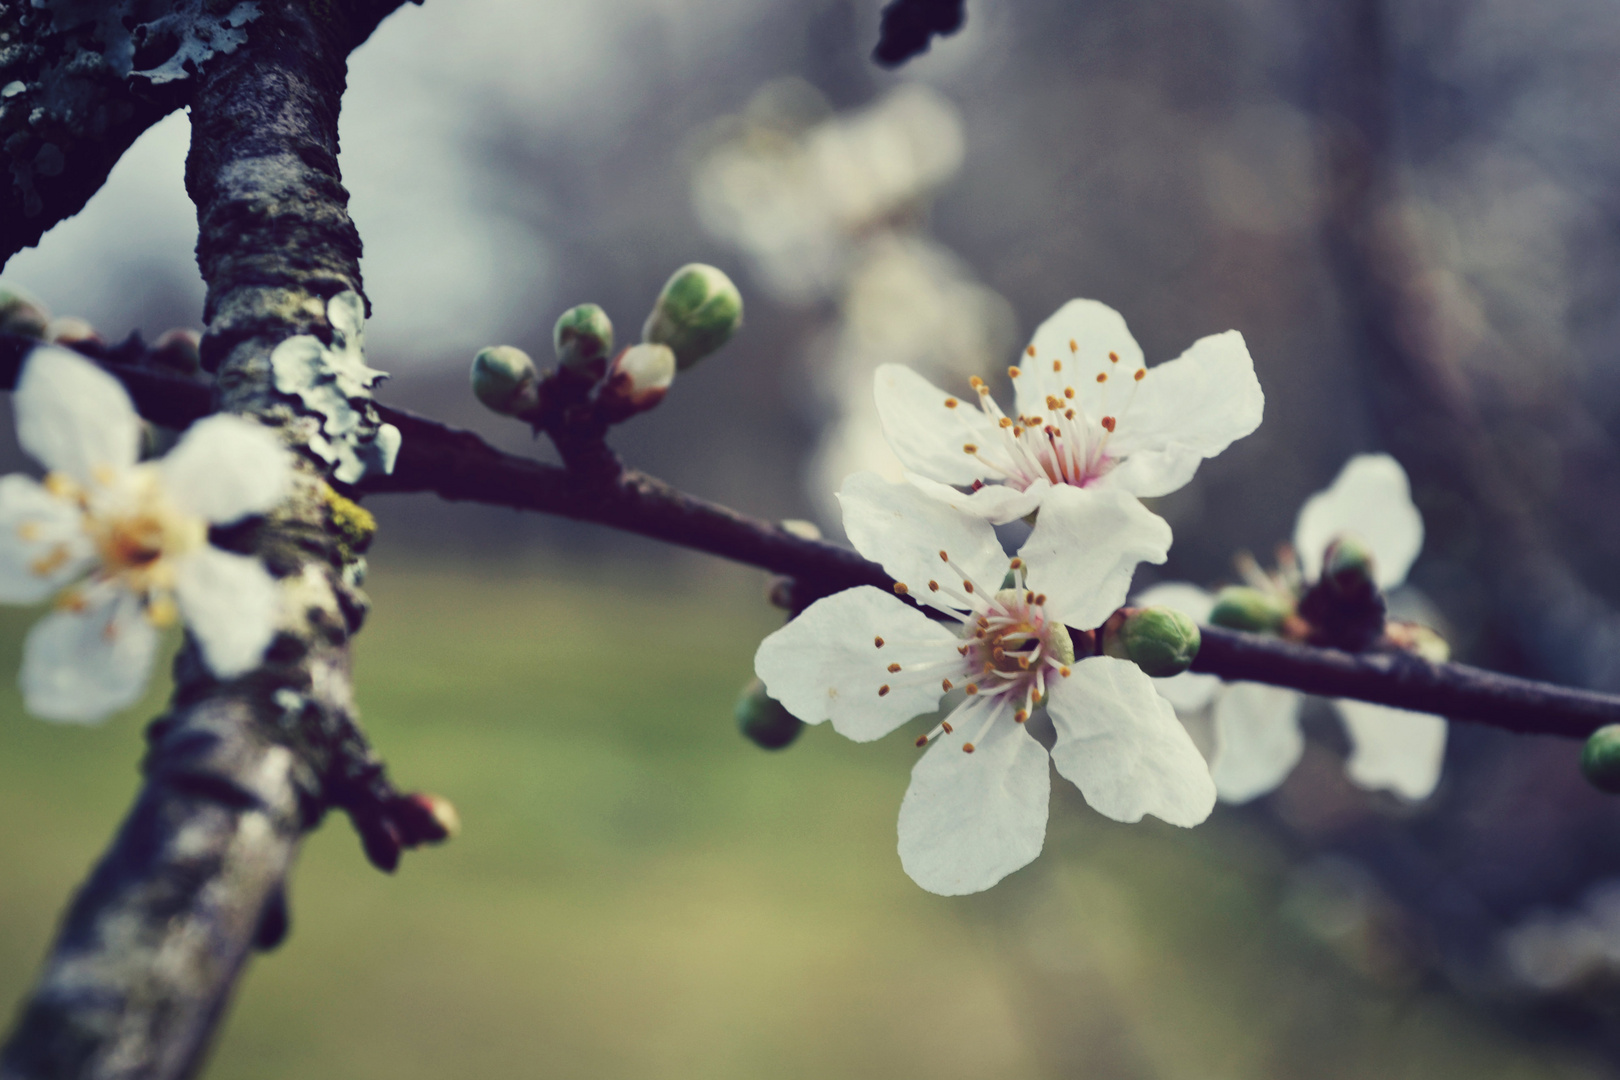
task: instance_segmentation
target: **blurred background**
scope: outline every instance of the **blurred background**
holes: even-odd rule
[[[854,467],[888,468],[868,396],[876,363],[906,361],[948,387],[1001,371],[1037,324],[1071,296],[1095,297],[1122,311],[1153,364],[1229,327],[1245,334],[1267,395],[1266,422],[1157,507],[1177,532],[1165,579],[1229,581],[1238,550],[1269,558],[1301,503],[1357,451],[1390,450],[1410,471],[1429,537],[1411,579],[1462,660],[1569,683],[1620,691],[1620,317],[1619,11],[1590,0],[1345,0],[969,1],[967,28],[894,74],[872,66],[877,0],[436,0],[391,17],[351,61],[341,163],[366,247],[370,362],[395,374],[382,396],[543,457],[520,426],[481,411],[465,388],[475,350],[507,342],[548,358],[551,322],[568,305],[596,301],[632,336],[667,274],[687,260],[719,264],[743,287],[747,327],[614,439],[628,462],[757,516],[811,518],[838,535],[829,494]],[[412,857],[393,881],[368,870],[341,820],[314,837],[294,885],[292,938],[250,971],[210,1073],[217,1077],[591,1076],[1177,1077],[1620,1076],[1620,815],[1580,780],[1577,743],[1454,727],[1442,787],[1417,806],[1348,786],[1339,728],[1312,709],[1306,760],[1278,793],[1189,831],[1108,823],[1060,783],[1045,855],[983,897],[947,900],[923,894],[900,873],[892,831],[913,750],[902,737],[858,748],[821,729],[770,755],[737,736],[729,714],[759,638],[777,625],[761,576],[598,528],[400,496],[371,500],[384,528],[371,567],[377,612],[359,643],[359,693],[368,724],[401,783],[451,797],[467,824],[454,844]],[[51,728],[0,702],[0,1008],[21,997],[58,912],[134,792],[140,722],[161,706],[161,691],[102,730]],[[176,115],[138,142],[88,209],[6,266],[5,279],[116,338],[199,322],[193,214],[181,181],[188,125]],[[16,656],[21,615],[0,623],[0,655]],[[601,662],[604,637],[635,667]]]

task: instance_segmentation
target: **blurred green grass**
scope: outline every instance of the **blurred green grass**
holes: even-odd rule
[[[1604,1074],[1568,1053],[1513,1038],[1458,1002],[1389,971],[1363,975],[1283,916],[1286,869],[1263,835],[1229,812],[1196,831],[1103,821],[1061,783],[1045,855],[982,897],[947,900],[922,893],[899,870],[893,824],[915,750],[903,736],[860,747],[815,728],[784,753],[763,753],[736,735],[730,712],[759,638],[777,624],[754,576],[728,570],[697,578],[622,566],[554,572],[506,562],[476,571],[383,564],[372,577],[375,612],[358,645],[357,680],[367,725],[400,784],[449,796],[466,828],[449,846],[410,854],[392,879],[369,869],[346,822],[336,815],[310,840],[293,882],[291,939],[252,965],[207,1075],[222,1080],[524,1076],[612,1078],[852,1077],[927,1078],[1597,1077]],[[97,729],[52,726],[25,717],[9,685],[0,695],[0,1000],[9,1015],[26,989],[61,906],[97,855],[135,789],[141,723],[161,705],[162,686],[139,708]],[[31,613],[0,612],[0,657],[14,658]]]

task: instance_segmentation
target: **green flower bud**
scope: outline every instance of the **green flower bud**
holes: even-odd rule
[[[643,328],[643,341],[669,346],[675,353],[680,370],[685,370],[726,343],[741,323],[744,306],[739,292],[728,276],[715,267],[693,263],[678,269],[664,287]]]
[[[797,738],[805,725],[766,693],[763,683],[756,678],[749,683],[738,702],[735,711],[736,722],[741,733],[762,748],[772,750],[785,748]]]
[[[1293,612],[1292,602],[1282,594],[1245,586],[1229,586],[1219,590],[1209,620],[1212,625],[1245,631],[1267,633],[1277,631]]]
[[[8,333],[43,340],[50,319],[49,311],[41,303],[27,293],[9,286],[0,286],[0,332]]]
[[[1344,534],[1330,543],[1324,555],[1322,580],[1341,595],[1363,595],[1376,591],[1376,583],[1373,553],[1364,540],[1352,534]]]
[[[1620,723],[1599,728],[1588,739],[1581,754],[1581,769],[1589,783],[1601,791],[1612,794],[1620,794]]]
[[[1111,620],[1104,633],[1103,654],[1134,662],[1148,675],[1157,678],[1173,676],[1188,670],[1200,647],[1201,637],[1196,621],[1183,613],[1166,607],[1154,607],[1133,611],[1116,624]]]
[[[480,351],[473,360],[470,375],[472,390],[481,403],[493,411],[506,415],[522,415],[538,406],[538,373],[532,360],[524,351],[511,346],[491,346]]]
[[[607,378],[598,390],[597,401],[604,417],[612,423],[652,408],[662,401],[675,376],[677,368],[676,356],[668,346],[657,344],[641,344],[625,349],[615,358]]]
[[[554,327],[554,343],[557,359],[567,369],[587,369],[596,366],[593,376],[600,376],[608,358],[612,355],[614,336],[612,324],[604,310],[596,304],[582,304],[569,309],[560,316]]]
[[[46,327],[44,336],[47,341],[69,347],[74,347],[89,344],[104,344],[105,340],[89,321],[76,316],[60,316],[51,320]]]

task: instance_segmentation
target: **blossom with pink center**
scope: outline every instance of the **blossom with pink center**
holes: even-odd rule
[[[1199,464],[1257,428],[1265,403],[1243,337],[1234,330],[1201,339],[1177,360],[1149,368],[1119,313],[1095,300],[1072,300],[1040,326],[1017,366],[1008,369],[1016,391],[1016,413],[1004,414],[981,379],[973,379],[973,401],[947,394],[904,366],[885,364],[876,373],[876,400],[887,440],[917,486],[941,496],[960,486],[973,488],[965,508],[1000,525],[1039,509],[1048,492],[1059,487],[1112,487],[1142,498],[1165,495],[1190,482]]]
[[[1063,488],[1052,492],[1026,544],[1009,560],[989,523],[907,485],[863,472],[848,478],[840,495],[846,531],[858,551],[881,564],[903,593],[934,611],[936,619],[878,587],[857,587],[818,601],[760,645],[754,665],[769,694],[805,723],[831,722],[835,730],[857,741],[877,740],[918,715],[934,712],[947,695],[961,694],[943,720],[917,742],[930,747],[917,762],[899,816],[899,850],[906,873],[926,889],[946,896],[981,891],[1035,858],[1043,847],[1050,789],[1047,751],[1025,726],[1033,711],[1043,707],[1057,734],[1049,758],[1095,809],[1118,821],[1135,822],[1148,813],[1183,827],[1202,822],[1214,806],[1215,790],[1203,759],[1148,675],[1129,662],[1103,656],[1076,657],[1069,628],[1095,628],[1124,602],[1136,564],[1164,561],[1171,538],[1168,525],[1124,492]]]

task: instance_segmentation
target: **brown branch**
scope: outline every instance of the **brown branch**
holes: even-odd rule
[[[802,607],[818,597],[861,584],[887,588],[893,583],[881,567],[846,548],[793,535],[780,527],[679,492],[660,481],[629,469],[609,483],[584,483],[570,471],[500,451],[475,434],[404,411],[380,407],[381,416],[406,436],[394,475],[366,480],[362,493],[430,492],[448,500],[479,502],[594,522],[701,551],[794,578],[793,606]],[[1604,724],[1620,722],[1620,697],[1510,677],[1460,664],[1436,664],[1405,654],[1343,652],[1215,627],[1204,627],[1204,644],[1193,669],[1231,680],[1262,682],[1329,697],[1346,697],[1529,733],[1583,737]],[[205,408],[200,382],[155,373],[138,365],[145,350],[135,340],[97,356],[129,386],[143,412],[151,405],[171,418],[189,408],[201,416]],[[0,385],[10,385],[18,359],[32,342],[0,334]]]

